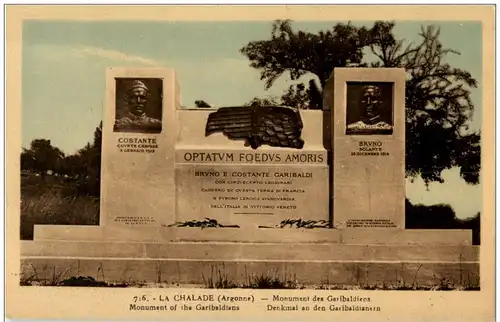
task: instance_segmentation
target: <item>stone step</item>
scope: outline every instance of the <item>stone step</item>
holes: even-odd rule
[[[21,256],[25,258],[29,257],[74,258],[111,258],[189,260],[237,261],[243,260],[276,261],[406,261],[441,262],[474,262],[479,260],[479,247],[463,245],[450,246],[412,245],[364,245],[299,243],[291,244],[267,243],[199,242],[142,243],[138,242],[84,241],[22,241],[21,246]]]
[[[399,245],[430,245],[434,246],[451,245],[472,245],[472,230],[389,229],[385,228],[373,229],[305,229],[285,228],[281,229],[223,228],[202,228],[132,227],[71,226],[61,225],[34,225],[34,240],[73,240],[106,241],[155,242],[203,241],[224,242],[261,243],[322,243],[372,245],[382,245],[386,244]]]

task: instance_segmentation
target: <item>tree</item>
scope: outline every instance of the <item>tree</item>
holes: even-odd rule
[[[363,27],[359,28],[348,24],[339,23],[330,30],[326,31],[321,31],[317,34],[302,31],[294,32],[291,27],[291,20],[278,20],[272,25],[271,40],[252,41],[240,50],[251,61],[250,66],[261,70],[261,79],[265,81],[265,88],[269,89],[275,80],[285,72],[289,72],[291,79],[296,80],[307,73],[317,74],[323,88],[334,67],[345,66],[349,63],[361,63],[363,56],[362,50],[368,43],[368,30]]]
[[[51,141],[44,139],[34,139],[30,144],[30,149],[23,149],[21,156],[21,164],[22,170],[30,170],[41,174],[43,180],[49,169],[56,172],[61,168],[64,154],[61,150],[51,145]]]
[[[63,173],[72,177],[76,181],[79,192],[81,194],[96,196],[100,195],[101,160],[102,138],[102,122],[100,122],[99,126],[95,128],[93,141],[88,143],[82,148],[78,150],[75,154],[66,156],[63,162]]]
[[[317,34],[301,31],[293,32],[290,20],[278,20],[272,25],[271,40],[252,41],[240,50],[250,61],[250,66],[261,70],[261,79],[265,81],[265,90],[269,89],[277,78],[288,72],[292,80],[297,80],[302,76],[310,73],[316,75],[320,82],[319,87],[314,81],[309,83],[308,91],[313,95],[309,96],[314,100],[309,105],[316,107],[321,106],[321,88],[323,88],[335,67],[342,67],[352,63],[360,64],[363,57],[363,49],[368,43],[369,30],[363,27],[359,28],[349,24],[337,24],[331,30],[321,31]],[[285,105],[299,105],[303,103],[301,91],[306,91],[296,88],[292,85],[289,89],[290,96],[285,94]],[[296,104],[292,97],[299,99]],[[292,92],[299,92],[296,97]]]
[[[81,168],[81,161],[79,156],[75,154],[76,155],[69,155],[64,158],[63,162],[63,166],[61,170],[61,174],[67,175],[73,178],[80,175],[82,171]]]
[[[407,173],[413,177],[419,175],[427,182],[434,181],[442,182],[441,173],[445,168],[460,167],[462,179],[470,183],[478,183],[480,167],[480,133],[470,132],[468,126],[469,120],[474,110],[474,105],[470,97],[470,89],[477,87],[477,82],[469,72],[449,65],[445,61],[447,54],[460,54],[452,49],[444,48],[439,39],[440,30],[434,26],[422,27],[420,34],[421,43],[404,45],[404,40],[395,40],[390,33],[395,23],[377,22],[374,27],[373,40],[370,49],[380,60],[371,64],[375,67],[403,67],[407,70],[406,93],[406,134],[407,138],[406,153],[407,160],[411,167],[407,167]]]
[[[80,149],[77,153],[80,165],[78,186],[81,193],[94,196],[100,196],[101,163],[102,135],[102,122],[100,122],[99,126],[95,129],[93,142],[92,144],[88,143],[84,148]]]
[[[453,228],[458,229],[461,223],[457,218],[452,207],[448,205],[440,204],[430,206],[418,205],[413,205],[406,199],[406,222],[405,227],[408,229],[451,229]]]
[[[206,102],[202,100],[196,100],[195,102],[195,106],[198,108],[210,108],[211,106]]]
[[[315,80],[310,80],[307,89],[303,83],[289,86],[288,90],[281,98],[281,105],[289,106],[301,109],[322,109],[322,95],[321,91],[317,86]]]
[[[21,154],[21,161],[20,159],[21,170],[33,171],[35,168],[35,160],[31,153],[29,152],[25,149],[24,148]]]
[[[282,98],[282,103],[302,108],[321,108],[321,93],[334,68],[354,66],[363,67],[369,66],[363,59],[363,51],[368,48],[377,59],[369,65],[375,67],[398,67],[405,68],[407,72],[406,93],[406,173],[408,177],[421,176],[426,183],[434,181],[442,182],[441,172],[454,167],[460,168],[462,178],[469,183],[475,184],[479,182],[480,160],[480,134],[469,131],[468,126],[474,107],[470,97],[470,90],[478,85],[469,72],[451,66],[445,62],[446,55],[458,53],[453,50],[444,48],[439,39],[439,29],[433,26],[422,28],[420,35],[421,41],[415,44],[406,44],[404,40],[397,40],[392,33],[395,23],[376,21],[371,28],[356,27],[349,24],[338,23],[330,30],[313,33],[292,30],[290,21],[277,21],[273,24],[270,40],[252,41],[240,50],[250,61],[250,66],[261,70],[261,79],[265,81],[265,89],[269,89],[277,78],[288,72],[293,81],[308,73],[316,75],[321,86],[312,80],[307,88],[304,84],[292,85]]]
[[[272,97],[266,98],[261,98],[255,97],[250,101],[244,104],[246,106],[256,105],[265,106],[276,106],[280,105],[276,98]]]
[[[281,105],[294,107],[301,109],[308,109],[310,102],[309,96],[308,98],[307,90],[304,84],[300,83],[295,85],[290,85],[286,93],[282,95],[281,100]]]
[[[461,221],[461,229],[471,229],[473,232],[473,245],[480,245],[481,236],[480,231],[481,231],[481,227],[480,212],[477,212],[475,216],[462,220]]]
[[[96,148],[101,149],[102,141],[102,124],[103,126],[102,120],[99,125],[96,128],[94,132],[93,147]]]
[[[468,229],[472,230],[472,237],[473,245],[480,245],[480,233],[481,229],[480,220],[480,212],[466,219],[458,219],[453,209],[448,205],[439,204],[431,206],[418,205],[414,205],[406,198],[405,205],[406,212],[405,229]]]

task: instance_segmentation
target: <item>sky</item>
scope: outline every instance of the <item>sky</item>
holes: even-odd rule
[[[194,107],[195,100],[204,100],[214,106],[242,105],[255,97],[281,96],[290,84],[310,79],[312,75],[306,75],[298,81],[291,81],[287,74],[276,81],[272,88],[266,91],[259,71],[250,67],[248,59],[239,52],[249,41],[269,39],[272,22],[118,22],[26,21],[23,26],[22,99],[22,145],[27,148],[32,139],[39,138],[51,139],[52,144],[67,154],[72,154],[92,140],[94,129],[102,119],[105,99],[105,69],[112,66],[149,67],[168,67],[176,70],[181,93],[181,106]],[[447,61],[450,65],[468,70],[479,82],[478,88],[472,91],[472,100],[476,107],[471,124],[472,129],[481,129],[482,32],[480,23],[470,22],[397,21],[393,32],[397,38],[414,42],[419,40],[419,34],[422,25],[434,24],[441,28],[440,39],[444,46],[459,51],[461,55],[449,55]],[[481,185],[471,186],[460,179],[457,168],[443,172],[446,184],[432,184],[427,188],[421,180],[407,183],[407,196],[413,203],[428,204],[446,203],[453,207],[458,217],[465,218],[476,214],[481,208]],[[293,29],[313,32],[330,29],[337,21],[326,21],[316,22],[296,21],[292,23]],[[352,22],[356,25],[372,26],[373,22]]]

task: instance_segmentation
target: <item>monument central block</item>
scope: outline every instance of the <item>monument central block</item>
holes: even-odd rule
[[[283,108],[287,112],[280,115],[294,124],[287,129],[286,121],[277,125],[268,120],[269,114],[281,112],[280,107],[260,111],[263,115],[254,115],[253,107],[238,107],[215,110],[178,110],[179,122],[187,125],[181,128],[176,147],[176,221],[201,220],[208,217],[226,225],[236,225],[243,227],[274,226],[287,219],[329,220],[328,199],[329,198],[327,152],[323,146],[322,132],[313,126],[321,121],[322,115],[321,111],[296,112],[291,109]],[[222,124],[220,133],[205,133],[205,123],[213,131],[215,122]],[[237,114],[237,117],[216,119],[223,114]],[[280,129],[283,133],[277,133]]]

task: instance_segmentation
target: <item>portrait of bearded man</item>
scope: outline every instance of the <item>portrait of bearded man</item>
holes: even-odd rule
[[[116,120],[114,126],[114,131],[117,132],[152,133],[160,133],[162,129],[162,122],[158,119],[147,115],[147,105],[150,99],[150,90],[142,80],[134,80],[126,90],[125,99],[125,103],[127,112]]]

